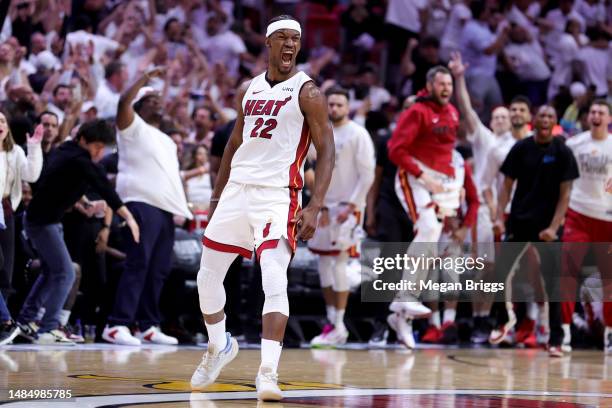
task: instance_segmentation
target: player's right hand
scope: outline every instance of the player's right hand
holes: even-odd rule
[[[312,238],[316,229],[319,209],[311,206],[307,206],[307,207],[300,211],[292,221],[297,223],[298,227],[298,231],[297,238],[301,240],[306,241]]]

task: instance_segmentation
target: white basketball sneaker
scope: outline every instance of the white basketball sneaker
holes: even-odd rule
[[[392,302],[390,306],[390,310],[395,312],[400,313],[409,318],[412,319],[429,317],[432,313],[431,309],[427,307],[418,301],[410,301],[408,302]]]
[[[322,333],[316,336],[311,340],[310,345],[312,348],[323,347],[328,346],[329,344],[327,337],[333,330],[335,328],[330,324],[326,324],[323,328]]]
[[[282,398],[282,393],[277,383],[278,381],[278,375],[271,367],[261,366],[256,379],[257,398],[261,401],[280,401]]]
[[[192,376],[191,381],[191,390],[202,390],[215,382],[222,369],[234,359],[238,353],[239,347],[236,339],[231,336],[230,333],[226,333],[226,344],[225,348],[221,350],[217,350],[213,344],[209,343],[207,352],[205,353],[201,362]]]
[[[121,345],[130,345],[137,346],[141,345],[141,341],[137,338],[133,336],[127,326],[118,325],[110,327],[107,325],[104,330],[102,334],[102,338],[107,342]]]
[[[328,333],[325,339],[325,344],[332,347],[338,346],[346,344],[347,340],[349,336],[349,332],[344,328],[336,327],[332,331]]]
[[[392,313],[387,317],[387,321],[390,327],[396,332],[397,338],[403,345],[409,349],[414,349],[416,345],[413,334],[412,325],[412,320],[408,320],[404,317],[397,313]]]
[[[156,326],[152,326],[144,332],[137,333],[137,338],[139,338],[142,343],[149,343],[167,345],[177,345],[178,341],[175,337],[169,336],[161,332],[160,328]]]

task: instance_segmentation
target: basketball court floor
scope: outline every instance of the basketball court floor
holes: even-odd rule
[[[259,362],[259,350],[243,348],[237,357],[222,373],[217,383],[203,393],[190,393],[189,379],[204,350],[199,347],[177,347],[147,346],[137,348],[100,344],[87,344],[75,347],[44,347],[25,345],[10,346],[0,350],[0,403],[7,407],[231,407],[479,407],[612,407],[612,355],[605,356],[601,351],[576,351],[562,359],[552,359],[542,350],[432,348],[411,352],[395,346],[376,350],[365,350],[362,345],[350,345],[340,350],[289,349],[284,351],[279,372],[286,398],[280,403],[256,403],[254,380]],[[46,391],[47,397],[70,394],[71,399],[23,400],[17,396],[32,397]]]

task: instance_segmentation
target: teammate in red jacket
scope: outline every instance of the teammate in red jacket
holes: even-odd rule
[[[453,92],[453,81],[450,71],[441,65],[431,69],[427,74],[426,90],[419,92],[417,102],[401,114],[394,132],[388,143],[389,159],[398,166],[398,173],[396,177],[396,191],[401,202],[413,222],[416,235],[408,250],[408,255],[419,256],[437,256],[437,246],[442,230],[444,217],[456,216],[460,206],[460,199],[464,176],[456,177],[452,154],[456,142],[459,123],[459,115],[457,109],[449,102]],[[417,300],[421,291],[415,290],[408,293],[402,293],[398,301],[392,303],[390,308],[395,314],[388,317],[389,325],[395,329],[405,345],[410,348],[413,344],[410,319],[430,315],[432,311]],[[403,278],[418,282],[425,279],[428,271],[421,270]]]

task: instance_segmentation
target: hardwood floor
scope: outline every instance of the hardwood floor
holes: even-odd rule
[[[612,406],[612,356],[598,351],[576,351],[561,359],[550,359],[545,352],[536,350],[462,349],[420,349],[413,352],[397,348],[378,350],[355,349],[323,350],[289,349],[283,352],[279,373],[285,397],[281,404],[258,404],[273,407],[310,407],[314,406],[351,407],[539,407]],[[47,397],[70,393],[72,398],[68,400],[55,399],[50,406],[86,407],[191,407],[206,408],[236,406],[241,407],[256,406],[254,379],[259,363],[259,349],[242,349],[238,356],[222,373],[217,383],[203,393],[191,393],[189,387],[190,376],[201,358],[204,349],[193,347],[170,347],[152,346],[136,348],[90,344],[71,348],[61,347],[10,346],[0,350],[0,403],[7,406],[38,407],[44,405],[42,400],[22,400],[15,396],[41,397],[44,389]]]

